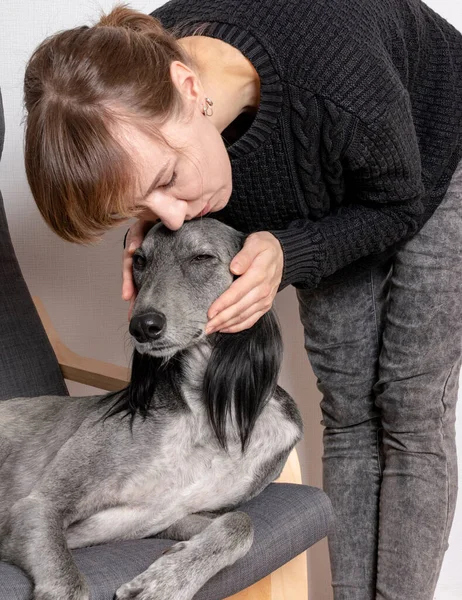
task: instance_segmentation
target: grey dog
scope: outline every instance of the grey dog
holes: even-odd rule
[[[159,224],[153,227],[134,256],[133,272],[138,293],[129,327],[135,346],[131,382],[124,390],[102,396],[18,398],[0,402],[0,558],[21,567],[34,582],[33,600],[88,600],[88,585],[75,564],[70,549],[120,540],[157,536],[179,541],[142,573],[116,591],[117,600],[189,600],[216,573],[245,555],[253,543],[253,528],[249,516],[235,508],[259,493],[280,474],[288,454],[302,435],[301,418],[293,399],[277,385],[282,349],[276,316],[269,310],[251,329],[235,334],[205,334],[208,308],[234,281],[228,265],[243,243],[244,235],[211,218],[188,222],[175,233]]]

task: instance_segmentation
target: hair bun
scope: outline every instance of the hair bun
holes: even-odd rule
[[[118,5],[109,13],[103,15],[96,25],[97,26],[110,27],[120,27],[143,33],[153,33],[164,34],[166,33],[159,20],[149,15],[141,13],[130,8],[126,5]]]

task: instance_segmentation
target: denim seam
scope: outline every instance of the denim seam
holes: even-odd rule
[[[446,538],[449,521],[449,515],[450,503],[449,492],[450,486],[448,466],[448,460],[446,455],[446,498],[447,502],[446,511],[446,520],[444,528],[443,537],[443,543]],[[449,381],[454,370],[455,364],[451,366],[451,368],[444,384],[441,398],[441,402],[444,409],[444,413],[446,413],[447,407],[444,399]],[[442,431],[443,441],[445,437],[444,428],[443,417],[441,417],[440,422]],[[442,547],[440,551],[445,551]]]
[[[380,339],[380,335],[377,315],[376,304],[376,297],[374,288],[373,277],[373,272],[371,269],[369,272],[370,281],[370,285],[372,304],[372,308],[373,314],[376,333],[377,351],[377,358],[379,355]],[[380,443],[379,443],[381,427],[378,427],[376,433],[376,444],[377,458],[379,477],[382,478],[383,474],[382,466],[381,461],[381,452]]]
[[[371,293],[373,314],[376,333],[377,349],[379,349],[380,341],[379,327],[378,324],[376,306],[376,299],[373,280],[373,272],[371,269],[369,272]]]
[[[380,436],[381,432],[383,429],[382,427],[378,427],[376,433],[376,446],[378,465],[379,476],[382,480],[383,475],[382,464],[381,456],[382,450],[380,444]]]

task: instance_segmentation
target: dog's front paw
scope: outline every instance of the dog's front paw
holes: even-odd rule
[[[49,586],[35,586],[32,596],[32,600],[90,600],[90,594],[87,586],[85,582],[81,581],[77,586],[67,587],[59,585]]]
[[[184,542],[180,542],[179,544],[175,544],[170,550],[165,553],[145,571],[129,582],[121,586],[117,591],[115,596],[115,600],[191,600],[196,592],[196,589],[191,589],[186,573],[181,573],[172,555],[184,548]]]

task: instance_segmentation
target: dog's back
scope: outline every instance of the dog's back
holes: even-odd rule
[[[94,407],[95,401],[87,397],[43,396],[35,398],[17,398],[0,402],[0,537],[8,509],[17,499],[28,495],[42,475],[46,467],[53,459],[59,450],[73,435]]]

